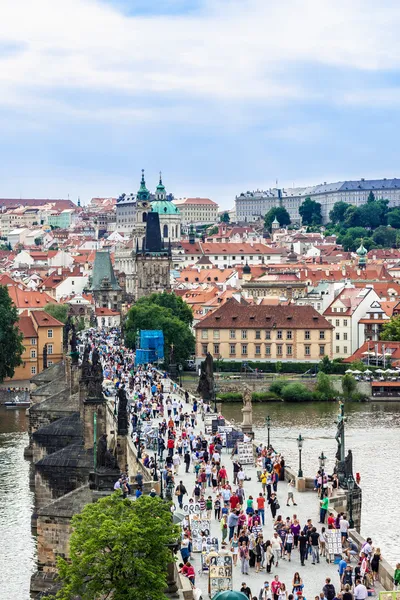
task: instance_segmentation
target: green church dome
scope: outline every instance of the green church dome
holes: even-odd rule
[[[180,213],[179,209],[169,200],[156,200],[151,203],[152,212],[156,212],[161,215],[165,214],[174,215],[179,215]]]

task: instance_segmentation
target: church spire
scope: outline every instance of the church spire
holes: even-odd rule
[[[140,201],[148,201],[150,197],[150,193],[146,186],[144,175],[144,169],[142,169],[142,175],[141,180],[140,187],[137,193],[137,199]]]

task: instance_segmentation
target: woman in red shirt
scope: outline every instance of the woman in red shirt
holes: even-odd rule
[[[332,513],[329,513],[328,520],[327,519],[328,529],[335,529],[335,518]]]

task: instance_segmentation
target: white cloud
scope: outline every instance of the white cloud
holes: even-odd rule
[[[27,105],[29,97],[39,109],[56,92],[61,94],[71,90],[99,94],[99,101],[108,94],[122,94],[125,98],[121,113],[122,119],[127,110],[133,119],[146,117],[151,111],[153,100],[162,105],[163,98],[178,97],[180,103],[195,101],[238,102],[252,100],[278,103],[332,94],[319,87],[319,81],[313,77],[312,66],[347,67],[368,72],[381,69],[398,69],[400,62],[400,42],[397,35],[400,23],[400,5],[393,2],[374,3],[370,0],[288,0],[278,3],[272,0],[207,0],[199,13],[180,16],[126,16],[111,6],[94,0],[69,0],[65,3],[52,0],[2,0],[0,7],[0,43],[21,45],[20,52],[7,53],[0,61],[0,83],[5,91],[0,103],[9,104],[8,98],[17,98],[16,105]],[[75,107],[73,99],[50,104],[56,112],[66,110],[77,116],[86,114],[84,109]],[[100,118],[115,110],[112,106],[93,111],[89,106],[86,117]],[[296,64],[305,65],[307,74],[295,75]]]

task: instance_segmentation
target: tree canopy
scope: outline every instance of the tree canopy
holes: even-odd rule
[[[173,525],[169,504],[157,497],[142,496],[135,502],[122,498],[120,494],[116,493],[86,506],[81,513],[74,516],[72,520],[73,531],[70,540],[70,560],[59,558],[58,563],[59,577],[62,583],[62,588],[56,595],[57,600],[69,600],[77,595],[84,600],[91,600],[95,598],[111,598],[115,600],[166,600],[165,592],[167,585],[167,564],[173,560],[168,544],[175,542],[179,534],[178,526]]]
[[[125,342],[131,347],[135,347],[137,331],[142,329],[147,330],[162,329],[164,336],[164,348],[165,358],[169,356],[171,346],[174,345],[175,360],[179,363],[187,360],[194,352],[195,341],[190,327],[193,317],[192,311],[180,298],[173,294],[164,293],[155,294],[142,298],[129,310],[126,322]]]
[[[303,225],[318,225],[322,223],[321,204],[313,200],[308,196],[299,207],[299,213],[301,217]]]
[[[281,227],[286,225],[290,225],[291,221],[290,216],[287,210],[281,206],[271,208],[265,216],[264,219],[265,228],[271,230],[272,222],[277,219]]]
[[[62,304],[48,303],[44,308],[45,311],[56,319],[65,324],[68,318],[69,306],[68,304]]]
[[[335,203],[332,210],[330,211],[329,216],[331,223],[335,224],[339,224],[343,223],[347,209],[352,205],[343,201],[340,201]]]
[[[1,383],[7,377],[13,377],[15,372],[15,368],[21,364],[21,357],[25,348],[22,344],[23,336],[19,329],[17,324],[19,319],[17,308],[13,305],[6,286],[0,286],[0,379]]]
[[[221,215],[220,220],[221,222],[228,223],[230,222],[230,217],[228,212],[225,212]]]
[[[388,341],[400,341],[400,317],[392,317],[388,322],[383,325],[382,331],[380,336],[381,340]]]

